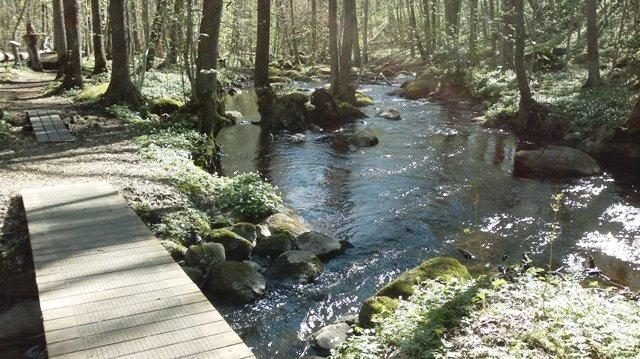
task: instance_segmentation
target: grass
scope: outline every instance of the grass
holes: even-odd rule
[[[511,283],[497,277],[485,276],[475,280],[442,282],[434,280],[427,280],[418,285],[410,298],[402,300],[391,315],[374,317],[375,328],[365,330],[357,328],[354,335],[333,352],[333,358],[374,358],[385,357],[390,353],[401,353],[400,357],[443,358],[485,358],[489,357],[530,358],[567,358],[580,357],[603,358],[635,358],[640,349],[640,307],[637,302],[628,299],[616,290],[582,286],[577,278],[568,278],[540,276],[539,270],[531,269]]]

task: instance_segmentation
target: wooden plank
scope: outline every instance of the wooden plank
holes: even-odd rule
[[[24,190],[22,194],[30,232],[48,352],[50,358],[168,358],[191,357],[216,358],[255,358],[250,350],[184,272],[126,203],[120,194],[107,183],[93,183]],[[44,118],[43,126],[52,126],[57,130],[55,116]]]
[[[71,142],[75,140],[58,114],[56,114],[52,111],[46,110],[30,110],[26,112],[31,123],[37,141],[41,143],[52,142]]]

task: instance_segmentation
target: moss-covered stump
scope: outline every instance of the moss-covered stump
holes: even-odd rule
[[[159,114],[172,113],[177,111],[184,106],[184,102],[168,97],[162,97],[160,98],[151,100],[149,108],[150,112],[155,114]]]
[[[274,278],[289,278],[304,282],[310,282],[316,278],[321,272],[323,267],[321,262],[313,253],[299,250],[290,250],[280,255],[274,262],[271,268],[267,269],[267,275]]]
[[[208,271],[211,265],[225,261],[226,257],[223,245],[218,243],[203,243],[190,246],[186,251],[184,255],[185,264],[190,267],[198,268],[203,271]]]
[[[286,233],[279,233],[260,239],[254,249],[253,254],[265,257],[276,258],[287,251],[292,249],[292,245],[293,237]]]
[[[313,108],[310,112],[310,120],[315,124],[324,128],[335,128],[345,123],[352,122],[358,119],[368,117],[365,113],[352,104],[340,101],[334,97],[328,89],[322,88],[318,88],[311,94],[310,101]]]
[[[384,296],[392,298],[406,298],[414,294],[415,286],[427,279],[435,279],[446,282],[455,279],[470,279],[471,277],[466,267],[459,263],[456,259],[443,257],[437,257],[427,260],[417,267],[407,271],[392,281],[381,288],[376,295],[379,296]]]
[[[227,229],[214,229],[205,237],[205,241],[219,243],[224,247],[227,260],[242,261],[247,260],[250,258],[253,248],[253,244],[249,241],[241,236]]]
[[[359,313],[358,318],[360,326],[366,328],[372,327],[374,323],[372,321],[373,317],[377,315],[380,316],[390,315],[399,304],[399,300],[383,296],[374,296],[365,300]]]
[[[209,287],[213,293],[226,301],[237,303],[246,303],[251,302],[261,297],[265,292],[266,283],[264,277],[250,264],[246,262],[241,262],[227,261],[214,265],[208,279]]]
[[[272,130],[276,131],[287,130],[291,132],[302,132],[310,126],[310,116],[309,111],[306,105],[309,99],[306,94],[298,91],[293,91],[288,93],[276,96],[274,102],[272,118],[273,124]]]

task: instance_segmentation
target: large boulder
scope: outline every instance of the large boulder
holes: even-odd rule
[[[286,233],[279,233],[271,236],[260,239],[254,249],[253,253],[257,255],[265,257],[276,258],[283,253],[287,251],[292,249],[292,245],[293,237]]]
[[[583,141],[580,145],[586,153],[594,157],[611,162],[624,163],[630,161],[635,161],[640,160],[640,133],[632,133],[619,129],[615,129],[612,134],[603,128],[598,130],[595,134]]]
[[[310,97],[310,102],[313,108],[310,112],[310,118],[313,123],[324,128],[335,128],[345,123],[353,121],[360,118],[367,118],[366,114],[356,107],[346,102],[337,101],[328,89],[323,88],[319,88],[314,90]]]
[[[461,264],[454,258],[437,257],[427,260],[418,266],[405,272],[392,281],[381,288],[376,295],[392,298],[407,298],[413,294],[416,285],[425,280],[430,279],[437,279],[443,281],[449,281],[455,279],[465,280],[471,278],[467,268]]]
[[[339,253],[343,248],[342,243],[337,239],[318,232],[310,231],[299,236],[295,243],[297,249],[310,252],[317,256],[319,259],[324,260],[329,259]]]
[[[181,267],[185,273],[192,281],[193,282],[199,286],[202,284],[203,279],[204,275],[203,271],[197,268],[193,267],[185,266],[181,266]]]
[[[22,339],[35,336],[43,332],[40,306],[37,300],[29,300],[20,301],[0,315],[0,341],[4,341],[12,339]]]
[[[309,282],[313,280],[319,275],[322,270],[322,264],[318,258],[313,253],[299,250],[290,250],[280,255],[274,262],[271,268],[267,269],[267,275],[276,278],[292,278],[304,282]]]
[[[265,292],[266,283],[264,277],[257,271],[255,267],[246,262],[225,261],[214,265],[210,274],[208,283],[210,288],[213,293],[225,299],[233,302],[246,303],[251,302],[261,297]]]
[[[549,146],[534,150],[521,150],[516,152],[515,158],[514,173],[524,176],[547,177],[576,177],[596,175],[601,171],[595,160],[585,153],[574,148],[562,146]]]
[[[233,232],[239,235],[247,240],[252,243],[255,243],[258,236],[258,232],[261,230],[257,226],[251,223],[243,222],[234,225],[228,229]]]
[[[376,315],[388,315],[392,313],[399,303],[398,299],[391,298],[384,296],[373,296],[364,301],[358,317],[359,321],[359,325],[364,328],[368,328],[373,326],[372,318]]]
[[[202,243],[200,244],[190,246],[186,251],[184,257],[186,266],[197,268],[203,271],[208,271],[210,267],[214,264],[226,261],[225,250],[222,244],[216,243]]]
[[[382,109],[376,113],[376,117],[378,117],[390,120],[396,121],[401,119],[401,115],[399,111],[397,109],[391,108],[386,108]]]
[[[331,355],[331,350],[337,347],[347,339],[351,327],[345,323],[338,323],[336,324],[332,324],[324,327],[310,336],[311,341],[319,352],[323,355]]]
[[[439,80],[433,75],[429,73],[426,73],[419,76],[416,80],[405,85],[405,87],[399,91],[399,96],[408,99],[415,100],[429,97],[429,95],[437,90],[439,85]]]
[[[253,244],[245,238],[230,230],[226,229],[217,229],[212,231],[206,236],[205,241],[219,243],[223,245],[225,250],[227,260],[241,261],[249,259],[253,248]]]
[[[296,216],[292,214],[277,213],[268,217],[264,222],[271,234],[275,234],[282,233],[287,234],[294,238],[296,238],[302,234],[310,231],[308,227],[303,223],[301,219]]]

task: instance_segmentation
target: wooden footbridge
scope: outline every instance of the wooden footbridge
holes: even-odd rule
[[[253,354],[131,209],[120,194],[108,183],[92,183],[23,190],[22,194],[27,217],[49,358],[254,358]]]

